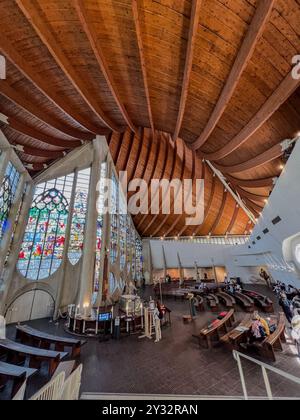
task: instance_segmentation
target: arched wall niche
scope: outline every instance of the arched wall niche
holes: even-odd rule
[[[28,284],[17,292],[11,299],[8,304],[5,312],[5,316],[7,324],[18,322],[24,322],[36,319],[52,317],[54,312],[55,304],[54,291],[47,283],[37,282],[36,283]]]

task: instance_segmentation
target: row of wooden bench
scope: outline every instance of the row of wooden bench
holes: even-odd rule
[[[245,341],[245,338],[247,333],[251,327],[252,323],[251,314],[247,315],[237,327],[233,328],[233,325],[235,321],[233,308],[220,320],[215,320],[211,327],[203,328],[198,335],[194,335],[199,341],[199,345],[203,345],[207,348],[212,348],[212,342],[215,337],[218,341],[226,345],[231,349],[239,349],[240,344]],[[261,342],[257,344],[255,344],[261,355],[274,362],[276,361],[275,350],[283,350],[282,345],[286,340],[285,337],[285,318],[283,313],[279,313],[276,326],[276,330]]]
[[[259,306],[263,311],[269,313],[274,312],[273,303],[270,299],[265,296],[253,291],[248,290],[244,290],[243,293],[239,292],[235,292],[234,294],[220,290],[222,291],[216,291],[213,293],[208,293],[206,296],[207,302],[210,307],[213,311],[219,311],[219,303],[221,302],[225,305],[227,309],[231,309],[235,307],[237,303],[241,305],[246,312],[253,312],[255,308],[255,305]],[[166,298],[172,297],[176,299],[184,299],[188,293],[192,293],[198,297],[198,298],[203,295],[203,291],[195,289],[183,289],[185,288],[172,289],[162,290],[162,296]]]
[[[13,380],[12,394],[14,395],[26,380],[35,374],[41,366],[42,361],[48,363],[48,373],[51,378],[61,362],[68,357],[75,358],[80,357],[81,347],[84,343],[81,340],[51,335],[24,325],[18,325],[16,328],[16,342],[8,339],[0,339],[0,385],[4,386],[9,380]],[[26,359],[29,359],[29,367],[19,366],[25,363]],[[71,352],[65,351],[66,348],[70,348]]]

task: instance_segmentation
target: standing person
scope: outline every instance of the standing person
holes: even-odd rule
[[[291,323],[292,317],[293,319],[293,314],[291,310],[291,304],[286,295],[284,292],[282,292],[280,293],[279,304],[282,308],[289,323]]]
[[[153,323],[155,327],[155,343],[159,342],[162,338],[161,329],[161,318],[160,312],[157,305],[153,311]]]
[[[300,314],[299,316],[298,314],[294,316],[291,322],[292,328],[291,335],[295,342],[299,358],[300,356]]]
[[[270,277],[266,271],[262,268],[261,269],[261,270],[259,274],[260,276],[266,283],[269,288],[271,287]]]

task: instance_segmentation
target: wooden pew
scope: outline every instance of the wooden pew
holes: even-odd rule
[[[199,345],[200,345],[205,342],[205,347],[208,348],[212,348],[212,338],[214,337],[218,337],[218,341],[221,337],[220,333],[226,334],[229,328],[233,328],[232,327],[234,320],[234,311],[235,310],[231,309],[222,320],[218,320],[212,327],[202,329],[198,335],[193,335],[193,337],[197,338],[199,341]]]
[[[48,371],[50,376],[54,373],[60,362],[62,360],[68,356],[68,352],[64,352],[54,351],[36,348],[27,346],[23,344],[17,343],[7,339],[0,339],[0,355],[6,355],[6,361],[18,364],[25,361],[27,356],[29,359],[29,368],[40,368],[41,362],[46,361],[49,365]]]
[[[0,385],[2,386],[6,385],[7,382],[11,380],[13,381],[12,391],[10,397],[13,398],[22,386],[26,380],[36,373],[38,369],[33,369],[19,366],[6,363],[0,361]]]
[[[239,344],[244,341],[246,335],[252,324],[252,315],[248,314],[237,327],[230,331],[222,337],[221,337],[220,341],[226,345],[231,349],[237,349],[239,348]]]
[[[246,312],[253,312],[254,310],[254,301],[249,297],[240,292],[236,292],[233,294],[229,294],[234,297],[239,304],[242,305]]]
[[[65,350],[65,347],[69,347],[72,349],[71,356],[75,358],[80,356],[81,346],[86,343],[86,341],[82,342],[81,340],[64,337],[56,336],[37,330],[25,325],[16,326],[16,339],[20,341],[23,344],[44,349],[50,349],[51,344],[54,344],[55,350],[60,352]]]
[[[260,351],[261,355],[274,362],[276,361],[275,350],[283,351],[282,344],[286,342],[285,333],[285,329],[286,323],[284,313],[280,312],[277,325],[276,330],[261,343],[258,344],[257,347]]]
[[[254,300],[255,304],[261,308],[262,308],[263,311],[267,313],[273,313],[274,311],[273,304],[272,300],[267,297],[266,296],[250,290],[243,290],[243,294],[244,294]]]
[[[218,292],[214,294],[219,298],[219,300],[225,304],[227,309],[231,309],[235,307],[236,303],[236,302],[233,296],[230,295],[225,292]]]
[[[219,307],[219,300],[217,296],[213,294],[209,294],[206,296],[207,300],[207,301],[210,307],[213,312],[218,311]]]

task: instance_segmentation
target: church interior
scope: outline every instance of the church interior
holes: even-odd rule
[[[191,400],[300,399],[300,142],[300,0],[0,0],[0,400]]]

